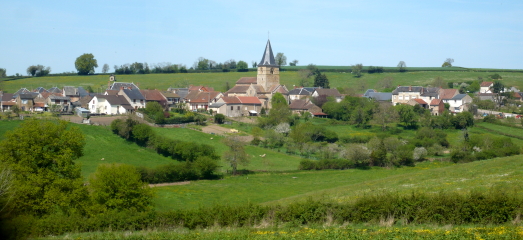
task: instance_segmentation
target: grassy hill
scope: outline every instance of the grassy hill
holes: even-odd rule
[[[331,88],[342,87],[354,87],[365,83],[368,88],[374,88],[379,81],[386,77],[393,77],[392,85],[425,85],[430,84],[435,77],[440,76],[446,81],[451,82],[463,82],[477,80],[480,76],[485,80],[489,80],[488,76],[498,72],[503,78],[503,84],[510,86],[516,86],[523,89],[523,72],[507,72],[497,71],[493,72],[457,71],[413,71],[401,73],[396,72],[373,74],[369,74],[365,73],[361,78],[355,78],[348,69],[347,72],[326,72]],[[139,87],[145,89],[151,88],[164,89],[177,86],[182,87],[190,84],[197,85],[204,85],[213,87],[219,91],[225,91],[226,81],[232,87],[237,80],[241,77],[256,77],[256,71],[249,72],[208,73],[164,74],[130,75],[117,75],[117,81],[126,82],[133,82],[139,84]],[[94,75],[92,76],[53,76],[34,78],[25,78],[0,82],[0,89],[11,93],[16,91],[22,87],[33,89],[41,86],[45,88],[69,86],[80,86],[84,87],[91,86],[95,92],[107,88],[108,75]],[[300,81],[298,72],[294,71],[284,71],[280,73],[281,83],[292,89],[294,85],[298,86]]]
[[[205,207],[217,204],[263,203],[268,204],[278,203],[284,204],[309,198],[340,202],[344,202],[353,200],[364,195],[390,193],[407,194],[418,191],[423,192],[467,191],[474,190],[482,191],[496,187],[507,189],[523,190],[523,156],[513,156],[463,164],[454,164],[447,162],[426,162],[420,163],[415,167],[406,167],[393,169],[375,168],[368,170],[353,169],[338,171],[302,171],[283,173],[271,173],[232,177],[217,181],[203,181],[193,182],[189,185],[161,187],[157,189],[156,208],[161,211],[172,209]]]
[[[127,141],[111,132],[109,128],[104,126],[96,126],[77,124],[73,125],[79,127],[86,139],[86,143],[83,156],[76,161],[82,166],[82,176],[87,177],[96,170],[97,166],[102,163],[122,163],[139,166],[153,167],[170,163],[177,163],[177,161],[170,158],[158,154],[152,150],[138,146],[137,144]],[[241,166],[238,169],[245,169],[253,171],[281,171],[296,170],[302,158],[295,156],[290,156],[283,153],[259,147],[250,146],[246,146],[246,152],[251,156],[249,165],[245,167]],[[189,129],[181,128],[154,128],[156,132],[170,138],[192,142],[203,143],[213,146],[220,156],[228,149],[221,141],[222,137],[208,134]],[[6,131],[11,130],[19,126],[22,121],[0,121],[0,140],[2,140]],[[224,161],[219,164],[222,166],[221,171],[231,170],[230,166]],[[265,159],[259,156],[265,154]]]

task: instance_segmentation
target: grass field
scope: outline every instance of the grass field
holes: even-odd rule
[[[296,170],[302,158],[281,153],[273,150],[252,146],[245,146],[246,152],[250,157],[250,164],[244,167],[240,165],[238,169],[245,169],[255,171],[281,171]],[[219,155],[222,156],[225,151],[227,151],[227,147],[220,141],[223,137],[216,135],[212,135],[185,128],[154,128],[157,133],[170,138],[199,143],[202,143],[210,145],[214,147]],[[221,161],[222,171],[232,170],[231,168],[225,161]],[[259,156],[265,154],[267,155],[263,158]]]
[[[295,228],[232,228],[222,229],[218,227],[210,229],[202,229],[191,231],[182,228],[178,229],[162,230],[106,232],[75,233],[59,236],[53,236],[46,238],[36,238],[40,239],[147,239],[242,239],[343,239],[428,239],[432,240],[447,239],[482,239],[486,240],[495,239],[521,239],[523,236],[523,227],[519,226],[464,226],[460,227],[446,226],[401,226],[385,227],[362,225],[351,225],[345,226],[318,226]]]
[[[84,156],[80,157],[77,161],[81,166],[82,172],[82,176],[86,178],[95,171],[98,165],[102,163],[123,163],[138,166],[143,166],[152,167],[165,164],[172,163],[177,161],[162,156],[151,150],[140,147],[134,143],[129,142],[112,133],[107,127],[76,124],[72,124],[72,126],[79,127],[84,135],[86,142],[84,149]],[[20,125],[22,121],[0,121],[0,140],[3,140],[6,131],[14,129]]]
[[[156,200],[157,209],[162,211],[181,208],[196,208],[202,206],[210,206],[218,203],[225,204],[237,204],[249,202],[256,203],[288,203],[309,198],[322,199],[329,201],[349,201],[365,194],[395,193],[406,194],[416,191],[425,192],[483,190],[495,187],[517,188],[521,191],[523,180],[523,157],[519,156],[512,157],[500,158],[463,164],[454,164],[447,162],[426,162],[420,163],[415,167],[405,167],[392,169],[376,168],[369,170],[354,169],[338,171],[300,171],[284,173],[269,173],[230,177],[217,181],[202,181],[194,182],[188,185],[162,187],[157,189],[158,196]]]
[[[331,88],[342,87],[352,87],[359,86],[363,83],[369,88],[374,88],[379,81],[386,77],[391,77],[394,79],[392,85],[426,85],[431,83],[435,77],[440,76],[446,81],[451,82],[460,82],[477,80],[481,76],[484,80],[489,80],[488,76],[497,73],[503,77],[503,83],[508,86],[515,86],[521,89],[523,88],[523,72],[486,72],[462,71],[417,71],[398,73],[363,74],[362,78],[356,78],[349,72],[326,72]],[[231,87],[241,77],[256,77],[256,71],[249,72],[207,73],[165,74],[127,75],[117,75],[117,81],[124,82],[133,82],[138,84],[141,89],[153,88],[165,90],[170,87],[193,85],[204,85],[213,87],[218,91],[225,91],[225,85],[228,81]],[[70,86],[80,86],[84,87],[91,86],[95,92],[107,88],[108,75],[94,75],[92,76],[53,76],[45,77],[20,79],[0,82],[0,89],[12,93],[23,87],[31,89],[42,86],[43,88]],[[295,71],[285,71],[280,73],[280,82],[288,87],[288,89],[292,89],[294,85],[299,85],[299,74]],[[312,85],[313,79],[310,80]]]

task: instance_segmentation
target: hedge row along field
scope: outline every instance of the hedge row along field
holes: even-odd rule
[[[171,229],[175,228],[204,229],[215,227],[227,228],[232,227],[253,227],[260,226],[283,227],[293,227],[321,225],[365,224],[395,226],[403,226],[425,224],[431,224],[440,226],[449,225],[462,225],[519,224],[523,206],[523,195],[517,192],[510,192],[499,189],[492,189],[486,192],[470,192],[465,194],[453,193],[441,193],[437,194],[419,193],[414,192],[409,195],[389,194],[370,195],[361,197],[353,202],[338,203],[311,200],[283,205],[266,206],[250,204],[240,206],[216,205],[212,207],[189,210],[179,210],[162,213],[153,211],[143,212],[127,211],[123,210],[103,213],[89,217],[84,217],[72,214],[68,216],[57,214],[48,215],[41,218],[26,216],[18,216],[3,225],[11,227],[2,231],[11,233],[10,238],[20,234],[25,234],[35,237],[39,236],[60,235],[66,233],[77,232],[118,231],[133,231],[151,229]]]

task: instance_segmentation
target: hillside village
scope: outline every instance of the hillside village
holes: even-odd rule
[[[167,111],[177,108],[184,108],[191,111],[209,111],[214,114],[222,114],[228,117],[257,116],[263,111],[271,108],[270,99],[276,92],[284,95],[293,113],[300,113],[309,112],[312,116],[321,117],[326,117],[321,108],[314,103],[316,98],[329,98],[339,102],[346,96],[335,89],[324,89],[320,87],[296,87],[290,90],[284,85],[280,84],[279,68],[275,60],[270,41],[268,40],[261,60],[258,65],[257,77],[241,77],[232,88],[225,92],[215,91],[212,87],[191,85],[186,88],[148,89],[140,89],[136,83],[118,82],[117,76],[111,75],[108,81],[107,88],[104,92],[89,92],[85,88],[72,86],[54,87],[47,89],[40,87],[33,89],[22,88],[14,93],[0,93],[1,97],[0,110],[5,111],[11,111],[16,106],[20,111],[35,112],[51,112],[72,113],[98,115],[118,115],[134,113],[137,109],[144,108],[150,102],[157,102]],[[473,100],[470,94],[461,93],[456,89],[447,89],[440,87],[406,86],[398,86],[391,92],[380,92],[370,89],[363,93],[356,96],[373,99],[382,103],[390,102],[393,106],[400,104],[417,105],[423,108],[429,109],[432,115],[439,115],[446,110],[455,113],[467,111]],[[496,94],[492,92],[493,82],[485,81],[481,83],[480,91],[474,94],[481,100],[497,101]],[[521,100],[523,95],[517,88],[504,89],[513,93],[514,98]]]

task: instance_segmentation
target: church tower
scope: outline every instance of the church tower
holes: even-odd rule
[[[280,85],[279,71],[279,67],[276,63],[271,47],[270,40],[268,40],[262,59],[258,65],[257,80],[257,84],[262,86],[267,92],[272,90],[273,87]]]

